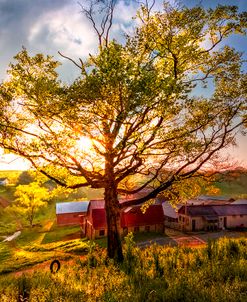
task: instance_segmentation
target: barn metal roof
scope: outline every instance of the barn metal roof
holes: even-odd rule
[[[70,202],[56,203],[56,214],[63,214],[74,213],[87,212],[88,204],[89,206],[89,201],[79,201],[75,202]]]
[[[245,204],[246,206],[247,202],[247,199],[239,199],[231,203],[234,204]]]
[[[216,216],[214,215],[222,216],[243,215],[247,215],[247,205],[243,204],[227,204],[225,205],[195,205],[183,206],[178,212],[182,214],[187,213],[187,215],[192,216]]]
[[[183,206],[180,204],[176,205],[176,208],[171,205],[169,201],[166,201],[162,203],[163,211],[165,216],[170,217],[175,219],[179,217],[178,216],[177,210],[181,208]]]
[[[220,201],[231,201],[232,199],[231,197],[227,196],[211,195],[201,195],[197,197],[197,200],[204,200],[204,201],[208,200],[213,201],[211,200]]]
[[[230,205],[218,206],[214,206],[214,208],[216,212],[219,216],[226,216],[231,215],[229,216],[236,215],[247,215],[247,204],[236,204],[234,205]]]

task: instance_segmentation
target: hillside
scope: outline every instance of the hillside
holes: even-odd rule
[[[219,176],[219,181],[215,182],[215,186],[219,188],[221,192],[221,195],[227,195],[234,198],[239,198],[243,197],[247,198],[247,171],[245,170],[235,170],[233,171],[229,171],[224,174]]]
[[[51,274],[49,270],[49,262],[44,263],[32,269],[27,270],[24,275],[20,273],[0,276],[0,295],[3,301],[45,301],[57,301],[70,302],[74,301],[131,302],[178,302],[203,301],[220,302],[224,301],[243,302],[247,300],[247,239],[231,240],[227,239],[211,242],[204,248],[194,249],[182,247],[177,248],[154,246],[144,250],[137,249],[130,237],[126,240],[125,251],[125,261],[120,266],[116,266],[110,261],[106,259],[105,251],[95,246],[91,246],[88,256],[83,256],[61,262],[61,270],[57,273]]]

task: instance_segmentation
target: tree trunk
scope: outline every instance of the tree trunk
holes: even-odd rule
[[[108,227],[107,236],[107,253],[109,258],[113,259],[117,262],[122,262],[123,260],[123,256],[121,240],[120,231],[120,211],[119,202],[117,196],[116,188],[110,186],[106,188],[105,189],[105,206],[107,222],[107,229]]]
[[[123,261],[123,256],[121,240],[120,231],[120,209],[119,202],[117,194],[117,188],[114,175],[113,160],[110,155],[106,161],[105,171],[107,180],[106,183],[104,195],[105,202],[105,206],[107,222],[107,251],[108,257],[119,263]]]

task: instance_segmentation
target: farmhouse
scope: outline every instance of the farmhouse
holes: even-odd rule
[[[57,203],[56,206],[56,211],[57,225],[79,225],[80,223],[79,216],[85,216],[87,212],[87,210],[89,203],[88,201],[83,201],[79,202],[69,202]]]
[[[140,232],[144,231],[149,232],[149,231],[164,232],[164,216],[162,206],[161,204],[154,204],[149,206],[145,213],[143,213],[140,206],[133,206],[127,208],[121,212],[120,223],[120,230],[121,234],[126,234],[131,231],[132,232]],[[101,237],[106,236],[107,232],[107,227],[105,207],[105,200],[91,200],[88,209],[87,214],[84,219],[81,219],[81,225],[82,231],[88,238],[92,239]],[[119,203],[124,203],[127,199],[122,199]]]
[[[230,228],[247,227],[247,204],[222,204],[224,205],[217,204],[219,205],[185,205],[181,207],[178,211],[178,221],[180,229],[186,231],[198,231],[202,230],[206,231],[210,231],[223,229]]]
[[[180,203],[180,204],[173,205],[167,200],[161,196],[156,198],[162,203],[162,205],[164,213],[164,223],[166,227],[177,229],[181,228],[181,222],[179,225],[178,216],[178,211],[184,204]],[[234,199],[224,196],[217,196],[201,195],[196,198],[192,199],[186,201],[186,205],[221,205],[230,204],[232,203]]]

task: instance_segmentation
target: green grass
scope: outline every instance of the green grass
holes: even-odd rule
[[[152,246],[144,250],[137,249],[131,240],[124,250],[125,260],[121,265],[115,266],[112,261],[107,260],[105,251],[96,247],[84,258],[75,257],[73,262],[63,263],[60,270],[57,274],[50,274],[48,265],[33,272],[19,276],[7,275],[0,277],[0,295],[3,301],[15,301],[26,292],[30,301],[60,301],[67,302],[76,301],[129,302],[184,302],[196,301],[213,302],[243,302],[247,301],[247,239],[232,240],[228,239],[222,239],[216,242],[210,242],[205,248],[195,249],[188,248]]]
[[[1,215],[1,210],[0,213],[0,237],[9,235],[13,233],[17,230],[18,226],[14,218],[10,215],[5,214]]]
[[[5,243],[0,242],[0,274],[4,274],[20,270],[25,269],[52,259],[57,258],[60,260],[66,260],[71,259],[75,257],[75,255],[83,255],[87,254],[88,250],[88,244],[87,240],[78,239],[65,242],[53,243],[43,245],[38,243],[33,242],[21,247],[13,242]]]
[[[35,227],[31,228],[28,228],[24,229],[21,231],[21,235],[15,239],[15,244],[20,248],[27,246],[28,246],[31,244],[39,241],[42,235],[42,227]]]
[[[107,246],[107,238],[105,237],[103,238],[99,238],[94,240],[94,242],[98,245],[103,248],[106,248]]]
[[[85,239],[80,239],[65,241],[60,241],[56,242],[57,238],[55,235],[55,230],[52,238],[50,237],[50,242],[45,244],[42,241],[46,233],[44,233],[41,227],[34,227],[36,228],[22,230],[21,235],[14,240],[10,242],[0,242],[0,274],[3,274],[20,270],[43,262],[49,260],[59,257],[59,259],[67,259],[72,258],[76,255],[83,255],[87,253],[88,249],[88,241]],[[62,233],[58,234],[62,237],[66,234],[71,234],[76,230],[70,227],[67,233],[64,229]]]
[[[74,234],[77,233],[79,234],[80,230],[80,227],[78,226],[57,226],[55,223],[50,230],[50,231],[46,233],[43,240],[42,241],[43,244],[60,241],[64,239],[67,235],[68,238],[69,236]]]
[[[143,241],[150,241],[153,239],[163,237],[167,237],[164,233],[150,232],[138,232],[133,234],[134,241],[137,243]],[[101,238],[98,238],[94,240],[96,244],[98,244],[100,247],[105,248],[107,247],[107,238],[105,237]]]
[[[3,263],[4,262],[11,257],[12,251],[11,247],[9,245],[7,242],[0,242],[0,263]]]
[[[41,252],[54,251],[68,253],[73,253],[82,255],[88,252],[88,240],[84,238],[85,239],[78,239],[62,242],[64,241],[50,243],[39,245],[41,244],[34,244],[29,247],[24,248],[26,251],[37,252]]]
[[[13,201],[15,197],[14,196],[15,188],[17,187],[13,186],[7,185],[9,186],[0,186],[0,196],[6,199],[11,202]]]

